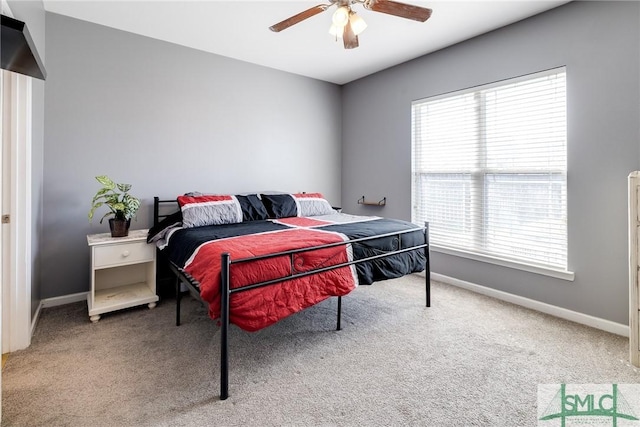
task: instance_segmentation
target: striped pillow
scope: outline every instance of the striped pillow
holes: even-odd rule
[[[335,211],[330,204],[321,193],[297,193],[292,195],[297,205],[297,216],[304,217],[324,215],[335,213]]]
[[[239,223],[243,221],[243,213],[240,204],[235,196],[231,195],[206,195],[190,196],[186,195],[177,197],[177,200],[182,212],[183,222],[183,227],[187,228],[211,225],[215,225]]]

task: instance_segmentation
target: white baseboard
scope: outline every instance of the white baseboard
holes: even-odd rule
[[[32,319],[30,331],[30,336],[32,337],[34,333],[41,311],[43,307],[43,304],[41,300]]]
[[[578,323],[608,332],[627,337],[629,336],[629,327],[626,325],[599,318],[542,302],[490,288],[473,283],[457,279],[437,273],[431,273],[431,278],[436,281],[466,289],[471,291],[521,306],[564,319]],[[86,300],[88,292],[83,292],[59,297],[49,298],[42,300],[37,310],[32,323],[31,330],[32,335],[42,308],[58,306]]]
[[[629,336],[629,329],[628,325],[621,324],[574,311],[542,302],[472,283],[449,277],[441,274],[431,273],[431,278],[436,281],[466,289],[478,293],[534,310],[557,317],[578,323],[608,332],[627,337]]]
[[[43,308],[49,307],[53,307],[82,301],[86,301],[88,292],[83,292],[79,293],[71,294],[57,297],[47,298],[42,300],[41,304]]]

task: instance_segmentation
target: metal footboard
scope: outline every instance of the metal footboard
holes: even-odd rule
[[[408,233],[415,233],[415,229],[394,232],[368,237],[320,245],[308,248],[291,250],[272,254],[248,258],[232,259],[230,253],[222,253],[221,258],[221,286],[220,377],[220,400],[226,400],[229,395],[229,341],[228,334],[230,322],[230,299],[232,294],[251,290],[333,270],[416,250],[424,250],[425,262],[425,282],[426,308],[431,306],[430,268],[429,224],[425,223],[423,230],[424,239],[422,243],[406,248],[401,248],[402,236]],[[296,272],[295,267],[296,256],[306,252],[333,247],[340,246],[363,244],[368,241],[386,237],[395,237],[398,242],[398,249],[374,255],[360,259],[322,267],[313,270],[302,272]],[[291,264],[291,274],[278,278],[232,288],[230,281],[230,270],[232,265],[253,262],[283,256],[288,256]],[[176,298],[176,326],[180,325],[181,284],[187,285],[191,294],[202,301],[199,295],[199,283],[179,267],[169,261],[171,270],[175,274]],[[160,200],[155,196],[154,201],[154,224],[159,223],[161,217],[168,216],[159,214],[159,203],[175,203],[175,200]],[[337,320],[336,329],[340,331],[341,327],[342,296],[338,296]]]

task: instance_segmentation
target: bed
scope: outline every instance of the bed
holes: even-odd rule
[[[332,207],[320,193],[225,195],[206,195],[199,193],[188,193],[174,200],[164,200],[154,197],[154,226],[150,229],[148,241],[156,244],[161,255],[158,259],[166,261],[175,278],[176,294],[176,325],[180,325],[180,303],[184,287],[208,307],[209,316],[221,324],[220,400],[228,398],[228,330],[231,323],[247,331],[255,331],[269,326],[286,317],[332,297],[338,297],[337,330],[341,329],[342,298],[360,286],[425,270],[426,307],[430,307],[430,280],[428,224],[421,228],[409,222],[373,216],[366,217],[344,214]]]

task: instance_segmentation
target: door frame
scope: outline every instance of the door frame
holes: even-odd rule
[[[10,183],[3,188],[1,200],[8,201],[9,206],[2,206],[2,214],[10,214],[10,222],[2,225],[2,254],[0,270],[0,277],[3,277],[0,315],[0,341],[2,345],[2,353],[11,352],[29,347],[31,341],[32,323],[31,295],[32,283],[32,154],[32,78],[19,74],[2,70],[2,81],[10,86],[10,93],[3,93],[2,97],[8,96],[10,105],[3,110],[2,119],[2,146],[7,147],[8,157],[0,167],[0,174],[3,183]],[[13,16],[6,1],[2,0],[2,14]]]
[[[3,353],[24,349],[30,345],[32,316],[31,315],[32,262],[31,251],[32,236],[31,193],[31,111],[32,83],[29,77],[14,73],[8,73],[11,87],[11,112],[4,111],[3,119],[9,116],[10,140],[2,142],[10,145],[9,171],[2,170],[3,182],[8,178],[9,188],[4,196],[5,200],[9,199],[9,209],[10,221],[3,230],[9,234],[9,243],[8,254],[4,254],[5,265],[8,269],[8,289],[3,289],[2,309],[5,323],[7,320],[9,325],[3,325]],[[9,347],[4,348],[5,341]]]

